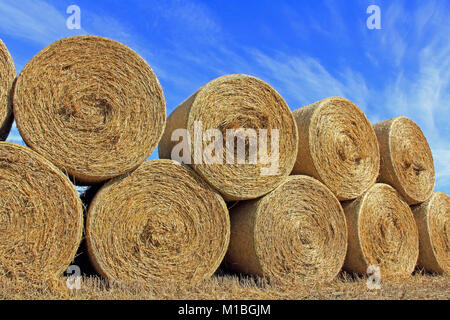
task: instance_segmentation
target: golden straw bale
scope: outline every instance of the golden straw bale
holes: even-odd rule
[[[8,50],[4,44],[0,38],[0,142],[6,139],[10,131],[13,120],[12,109],[11,97],[13,85],[16,77],[16,71],[13,60]]]
[[[344,262],[347,245],[347,228],[343,210],[338,200],[327,187],[312,177],[306,176],[290,176],[287,180],[272,192],[260,199],[240,202],[230,210],[231,224],[231,237],[229,249],[225,259],[227,268],[243,273],[265,277],[273,283],[287,284],[292,282],[321,283],[333,280],[340,270]]]
[[[350,272],[361,274],[365,274],[370,266],[376,266],[380,268],[382,278],[403,277],[411,275],[417,262],[419,251],[418,231],[410,207],[403,200],[394,188],[386,184],[377,183],[362,196],[354,201],[344,203],[343,207],[346,215],[349,233],[348,248],[344,269]]]
[[[441,273],[450,274],[450,196],[441,192],[433,194],[430,200],[412,208],[415,217],[419,232],[419,253],[418,266],[424,268],[428,271],[436,273]]]
[[[48,161],[27,147],[0,141],[0,276],[34,279],[62,275],[70,263],[74,258],[82,237],[83,229],[83,213],[82,204],[77,192],[70,180],[58,169]]]
[[[135,52],[126,46],[113,40],[94,36],[77,36],[60,40],[50,45],[37,54],[24,68],[18,78],[13,101],[14,112],[18,128],[26,144],[48,159],[72,177],[77,184],[91,184],[98,183],[133,170],[146,160],[156,147],[164,130],[166,116],[164,95],[158,80],[149,65]]]
[[[159,152],[160,158],[171,159],[173,150],[178,141],[172,141],[172,135],[176,129],[187,129],[192,139],[190,146],[194,145],[194,135],[195,123],[201,122],[203,134],[210,129],[218,129],[222,133],[223,143],[223,161],[219,163],[195,163],[195,147],[191,147],[190,154],[193,168],[212,186],[222,194],[227,201],[251,199],[257,198],[266,194],[280,185],[291,172],[297,152],[297,129],[292,113],[283,98],[270,85],[254,77],[240,74],[223,76],[208,83],[183,103],[170,115],[165,132],[159,146]],[[244,142],[249,156],[244,164],[226,162],[226,153],[236,154],[236,150],[229,150],[226,146],[227,130],[238,130],[236,146]],[[274,130],[278,130],[279,136],[279,155],[275,158],[278,162],[276,171],[269,174],[264,174],[261,169],[271,167],[262,161],[260,155],[266,146],[269,155],[276,155],[275,147],[271,153],[273,145]],[[252,129],[258,132],[258,142],[261,137],[260,130],[267,130],[267,144],[259,144],[257,150],[251,153],[249,139],[243,134],[246,129]],[[204,151],[211,143],[204,139],[199,143]],[[258,155],[258,160],[251,163],[249,154]]]
[[[294,111],[294,116],[297,122],[299,138],[298,156],[293,170],[293,174],[304,174],[314,177],[326,185],[341,201],[355,199],[369,189],[375,183],[379,173],[380,161],[379,147],[375,133],[369,121],[364,114],[355,104],[348,100],[340,97],[330,97]]]
[[[222,197],[205,182],[189,167],[170,160],[153,160],[143,164],[132,173],[114,179],[104,185],[95,196],[88,210],[86,233],[88,252],[97,271],[110,281],[145,281],[151,283],[172,280],[187,284],[208,278],[215,272],[224,257],[229,241],[230,227],[227,207]]]
[[[405,117],[398,117],[375,124],[374,128],[378,138],[381,154],[381,165],[379,182],[386,183],[394,187],[410,205],[422,203],[430,198],[433,192],[435,184],[435,172],[433,158],[431,150],[425,137],[420,128],[411,120]]]

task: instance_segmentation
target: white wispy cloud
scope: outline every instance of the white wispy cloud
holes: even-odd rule
[[[131,41],[134,41],[136,37],[125,25],[116,19],[110,16],[102,14],[95,13],[85,10],[87,11],[82,11],[82,22],[86,29],[89,33],[111,38]]]
[[[418,8],[411,17],[409,23],[415,27],[411,39],[414,39],[407,45],[414,53],[409,65],[399,67],[399,74],[388,83],[385,90],[380,95],[384,100],[384,105],[388,115],[393,116],[404,115],[409,117],[419,124],[429,142],[433,152],[435,161],[438,187],[450,190],[450,130],[449,126],[450,120],[450,27],[447,21],[448,9],[443,1],[431,1]],[[401,5],[397,3],[392,5],[400,12],[407,10],[405,4]]]
[[[146,8],[156,13],[157,20],[163,20],[164,27],[168,37],[171,37],[174,44],[180,43],[179,39],[192,39],[201,40],[207,42],[215,42],[219,40],[222,33],[222,30],[213,13],[206,5],[198,2],[186,0],[169,0],[153,2]],[[157,21],[155,24],[157,28]]]
[[[69,34],[68,29],[65,29],[67,16],[63,15],[66,13],[58,10],[53,6],[42,0],[21,0],[20,2],[13,0],[2,0],[0,3],[0,15],[1,19],[0,28],[0,33],[46,45]]]
[[[447,190],[447,193],[449,193],[450,187],[450,167],[449,163],[450,155],[450,149],[446,148],[447,149],[442,149],[436,148],[438,149],[433,149],[433,155],[435,162],[436,173],[437,173],[436,177],[436,181],[437,191]]]
[[[367,104],[367,98],[369,93],[367,85],[362,75],[348,68],[342,70],[337,74],[333,74],[329,71],[316,59],[309,56],[291,56],[281,53],[277,53],[272,56],[257,50],[252,50],[251,54],[254,60],[259,64],[258,68],[264,77],[297,104],[290,106],[295,109],[330,96],[343,96],[354,101],[364,109]]]
[[[390,55],[395,65],[400,65],[405,55],[407,48],[407,43],[405,39],[405,35],[407,32],[407,28],[405,27],[411,23],[409,15],[405,13],[405,9],[400,2],[394,2],[386,8],[382,6],[382,25],[383,31],[381,34],[381,45],[384,53]]]

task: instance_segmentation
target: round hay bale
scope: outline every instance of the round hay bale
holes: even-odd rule
[[[227,207],[222,197],[205,182],[190,168],[170,160],[155,160],[146,162],[133,172],[125,176],[116,178],[105,184],[95,196],[88,210],[86,233],[88,252],[97,271],[110,281],[143,281],[154,283],[169,281],[177,281],[181,283],[191,283],[208,278],[215,272],[224,257],[229,241],[229,219]]]
[[[347,231],[344,213],[340,203],[328,188],[314,178],[306,176],[290,176],[284,183],[263,198],[239,203],[230,210],[231,224],[231,236],[230,245],[225,260],[227,267],[238,272],[267,278],[270,282],[283,284],[295,282],[318,283],[327,282],[333,280],[340,270],[344,262],[347,245]]]
[[[375,124],[374,127],[379,142],[381,154],[381,165],[379,182],[386,183],[394,187],[410,205],[421,203],[428,200],[431,196],[435,185],[435,172],[433,158],[429,145],[424,135],[419,127],[411,120],[405,117],[398,117]]]
[[[361,274],[366,274],[369,266],[376,266],[380,268],[382,278],[401,277],[409,276],[413,271],[417,261],[419,248],[418,231],[410,208],[393,187],[385,184],[375,184],[361,197],[353,201],[344,203],[343,207],[347,218],[348,234],[348,249],[344,269],[350,272]]]
[[[82,237],[83,229],[83,211],[81,201],[75,188],[68,178],[58,169],[48,161],[36,153],[26,147],[0,141],[0,275],[13,277],[42,278],[49,276],[61,276],[74,258]]]
[[[154,150],[164,130],[166,113],[163,91],[156,76],[148,64],[134,51],[122,44],[109,39],[93,36],[78,36],[59,40],[41,51],[24,67],[17,81],[13,102],[14,112],[18,128],[26,144],[45,157],[71,176],[77,184],[95,184],[130,171],[139,166]]]
[[[419,253],[418,266],[423,268],[428,271],[441,274],[450,274],[450,196],[444,193],[439,192],[433,194],[430,200],[412,208],[418,228],[419,234]]]
[[[294,111],[294,116],[297,122],[299,137],[298,156],[293,170],[293,174],[304,174],[314,177],[326,185],[341,201],[355,199],[369,189],[375,183],[379,173],[380,161],[379,149],[375,133],[369,121],[361,110],[354,104],[348,100],[340,97],[330,97]]]
[[[12,110],[11,95],[14,82],[16,75],[16,71],[13,60],[8,50],[4,44],[0,38],[0,142],[6,139],[10,131],[13,120]]]
[[[172,142],[172,136],[176,129],[187,129],[191,138],[188,160],[194,169],[212,186],[222,194],[227,201],[253,199],[264,195],[276,188],[291,173],[297,151],[297,129],[292,113],[283,98],[271,86],[259,79],[246,75],[229,75],[215,79],[204,86],[196,93],[184,102],[169,116],[165,132],[159,146],[159,152],[160,158],[177,160],[172,155],[174,146],[178,144],[178,140]],[[215,129],[221,132],[220,137],[216,138],[215,143],[223,147],[221,151],[217,149],[217,155],[222,158],[215,163],[205,161],[206,157],[199,160],[196,156],[195,139],[195,123],[201,123],[201,130],[203,137],[196,145],[201,147],[196,150],[205,151],[212,145],[211,141],[205,138],[208,130]],[[238,163],[237,148],[240,144],[245,146],[245,163]],[[227,130],[235,130],[236,135],[235,146],[227,147],[226,138],[231,140],[232,134],[227,134]],[[255,134],[253,140],[247,138],[246,131],[254,129]],[[265,142],[263,130],[267,130]],[[258,145],[253,149],[250,141],[254,142],[253,146]],[[275,139],[278,132],[278,141],[271,139]],[[270,167],[274,169],[263,172]],[[266,159],[260,155],[267,155]]]

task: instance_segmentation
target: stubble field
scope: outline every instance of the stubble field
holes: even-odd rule
[[[366,283],[366,278],[356,278],[344,273],[330,283],[316,286],[296,284],[281,286],[272,286],[259,279],[246,278],[230,275],[216,275],[211,279],[190,287],[183,287],[165,282],[164,284],[150,286],[142,283],[121,283],[109,284],[98,277],[85,277],[82,281],[80,290],[67,290],[66,278],[49,280],[39,284],[34,284],[9,280],[3,280],[0,284],[0,299],[32,299],[109,300],[167,300],[245,300],[249,299],[262,300],[307,300],[357,300],[361,299],[404,300],[416,299],[443,300],[450,300],[450,277],[418,273],[406,279],[400,280],[381,280],[381,290],[369,290]]]

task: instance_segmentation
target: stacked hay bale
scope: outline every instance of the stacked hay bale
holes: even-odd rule
[[[183,283],[193,283],[210,277],[216,270],[222,261],[228,246],[230,229],[229,215],[225,202],[219,194],[215,191],[189,167],[170,160],[155,160],[145,163],[132,173],[112,180],[103,186],[93,199],[88,211],[86,230],[88,249],[97,271],[106,278],[115,281],[149,281],[153,283],[171,280]]]
[[[384,277],[402,277],[411,274],[416,264],[419,248],[419,235],[409,204],[416,204],[428,200],[434,188],[434,169],[431,151],[425,138],[417,125],[407,118],[401,117],[377,124],[372,127],[362,111],[349,101],[339,97],[331,97],[294,111],[299,131],[299,144],[297,160],[293,170],[293,174],[307,174],[323,182],[343,203],[348,225],[348,250],[344,269],[351,272],[365,274],[371,265],[379,266]],[[375,184],[378,177],[378,182],[390,184]],[[421,234],[420,239],[421,247],[423,242]]]
[[[81,201],[75,188],[68,178],[51,163],[30,149],[6,142],[0,142],[0,277],[6,276],[31,279],[40,278],[48,275],[59,276],[65,271],[74,257],[80,243],[83,231],[83,214]]]
[[[86,228],[87,246],[92,262],[99,273],[112,281],[150,280],[155,281],[179,280],[191,283],[211,276],[220,264],[228,246],[230,232],[228,210],[222,197],[188,167],[167,160],[143,163],[157,145],[164,130],[166,118],[164,96],[157,78],[144,60],[126,46],[108,39],[91,36],[82,36],[63,39],[52,44],[36,55],[21,72],[14,92],[14,110],[19,131],[27,145],[52,163],[69,176],[75,184],[92,185],[108,181],[103,187],[93,186],[93,190],[99,190],[89,207]],[[54,237],[54,228],[41,230],[49,237]],[[42,253],[29,252],[47,257],[50,252],[44,248]],[[79,245],[82,233],[77,237],[72,237]],[[69,255],[69,262],[74,258],[76,250]],[[55,200],[52,193],[48,201]],[[67,265],[66,258],[60,261]],[[54,224],[62,222],[56,218]],[[65,268],[55,272],[60,274]]]
[[[229,130],[237,130],[237,145],[245,146],[248,155],[242,163],[222,163],[213,164],[195,161],[198,145],[202,151],[212,142],[204,138],[198,142],[190,138],[188,156],[184,157],[200,175],[228,201],[241,200],[230,210],[231,228],[231,242],[228,251],[225,266],[238,272],[265,277],[276,283],[291,283],[295,280],[304,282],[329,281],[335,277],[341,268],[345,258],[347,232],[342,208],[332,193],[321,183],[309,177],[288,177],[292,170],[297,156],[298,134],[296,123],[292,113],[283,98],[268,84],[256,78],[246,75],[230,75],[213,80],[179,106],[171,115],[159,147],[160,158],[172,158],[179,137],[172,134],[180,129],[186,130],[190,137],[195,137],[195,123],[201,123],[200,137],[208,136],[209,129],[219,129],[223,149],[219,148],[223,161],[231,154],[235,156],[236,150],[229,147]],[[259,143],[255,149],[251,147],[251,137],[244,133],[249,130],[265,130],[269,138],[265,141],[255,137]],[[263,168],[271,165],[259,156],[269,150],[269,156],[275,156],[276,174],[264,174]],[[272,140],[271,135],[279,134],[278,140]]]
[[[418,227],[420,243],[418,266],[430,272],[441,274],[450,274],[450,197],[444,193],[439,192],[434,194],[428,201],[413,207],[413,211]]]
[[[344,269],[352,272],[365,273],[365,269],[371,265],[379,266],[383,277],[410,275],[416,265],[430,271],[440,273],[448,272],[448,245],[450,237],[445,227],[448,223],[450,210],[444,194],[432,196],[435,183],[435,174],[432,154],[427,141],[419,127],[411,119],[399,117],[378,123],[373,126],[379,142],[381,158],[380,172],[377,184],[365,194],[352,202],[344,203],[349,229],[349,248]],[[363,218],[373,215],[373,219]],[[413,205],[412,210],[406,205]]]
[[[156,147],[165,127],[165,101],[162,89],[156,76],[148,64],[136,53],[126,46],[113,40],[92,36],[79,36],[59,40],[41,51],[25,66],[18,78],[14,93],[14,114],[20,134],[28,146],[51,161],[59,168],[70,175],[77,184],[91,184],[100,183],[133,170],[146,160]]]
[[[56,167],[52,163],[29,148],[5,142],[0,142],[0,280],[4,277],[12,278],[18,281],[44,281],[56,279],[64,272],[75,256],[82,237],[83,229],[83,216],[82,205],[77,192],[70,180]],[[16,73],[13,61],[3,42],[0,39],[0,140],[4,140],[8,135],[13,121],[12,104],[12,94]]]
[[[2,217],[15,225],[15,219],[30,230],[23,229],[29,236],[18,237],[11,246],[25,250],[11,256],[11,264],[2,257],[12,250],[6,247],[1,250],[2,268],[9,268],[15,261],[18,273],[27,271],[31,263],[41,268],[43,274],[50,272],[61,275],[74,256],[81,239],[83,224],[81,202],[72,183],[63,181],[72,193],[64,190],[54,172],[58,168],[69,175],[76,184],[93,184],[100,183],[133,170],[146,160],[156,147],[164,130],[166,117],[164,96],[158,80],[150,67],[139,55],[126,46],[112,40],[93,36],[81,36],[59,40],[41,51],[26,65],[19,76],[14,90],[13,107],[15,117],[20,134],[29,147],[30,161],[23,164],[22,173],[23,182],[14,182],[11,175],[0,175],[1,181],[9,184],[9,190],[17,189],[21,196],[13,207],[2,204]],[[2,68],[1,115],[3,120],[6,92],[4,86],[4,68]],[[36,166],[41,162],[48,166],[44,158],[53,163],[52,167],[36,171]],[[5,163],[14,163],[25,156],[16,157],[12,154],[5,158]],[[35,222],[37,228],[46,221],[50,222],[37,233],[29,224]],[[60,253],[55,252],[55,241],[61,241]],[[6,70],[8,83],[11,88],[11,71]],[[78,215],[76,223],[67,221],[75,215],[75,210]],[[3,64],[4,51],[2,45],[1,60]],[[35,179],[41,182],[33,181],[33,174],[39,174]],[[76,195],[77,203],[73,204]]]
[[[0,141],[4,141],[7,137],[11,128],[12,122],[13,122],[11,98],[12,94],[13,84],[16,77],[16,70],[11,56],[8,50],[0,38]]]
[[[354,199],[360,196],[375,183],[379,172],[380,162],[380,155],[376,135],[369,121],[362,111],[352,101],[339,97],[331,97],[293,111],[298,126],[299,136],[298,156],[294,167],[293,174],[305,174],[313,177],[324,183],[336,196],[340,201]]]
[[[375,184],[361,197],[353,201],[344,204],[344,209],[347,219],[349,234],[348,240],[349,244],[344,269],[350,272],[365,274],[370,266],[379,266],[382,278],[399,277],[407,277],[412,273],[415,267],[419,252],[419,243],[417,227],[411,210],[407,203],[400,197],[395,189],[386,184]]]
[[[292,177],[272,193],[261,199],[236,206],[231,212],[232,231],[230,248],[227,257],[227,264],[240,271],[266,277],[275,282],[291,282],[295,279],[305,282],[325,282],[333,280],[343,266],[347,249],[348,234],[346,217],[339,201],[355,199],[360,196],[375,184],[379,171],[380,156],[376,135],[370,123],[364,114],[355,104],[341,97],[331,97],[294,111],[293,113],[298,129],[298,149]]]
[[[343,210],[338,200],[326,186],[311,177],[298,175],[290,177],[280,186],[266,196],[256,200],[239,202],[231,211],[231,240],[226,259],[226,266],[239,272],[265,277],[276,284],[317,283],[329,282],[334,279],[341,269],[345,257],[347,245],[347,229]]]
[[[418,266],[428,271],[439,273],[448,273],[449,267],[449,251],[450,235],[447,230],[450,219],[450,209],[447,195],[441,193],[433,194],[435,183],[435,171],[432,153],[426,138],[417,124],[405,117],[397,117],[374,125],[382,153],[379,181],[388,183],[394,187],[408,204],[411,204],[418,229],[419,239],[419,251]]]
[[[424,135],[419,127],[411,120],[405,117],[399,117],[375,124],[374,128],[378,138],[381,152],[381,167],[379,181],[385,183],[389,184],[395,187],[408,204],[412,205],[421,203],[430,199],[435,185],[435,172],[433,159],[430,147]]]
[[[296,124],[287,103],[270,85],[254,77],[246,75],[229,75],[212,80],[174,110],[168,119],[166,130],[159,145],[159,158],[170,159],[177,155],[173,155],[174,147],[178,142],[178,137],[172,135],[178,129],[186,130],[191,138],[188,144],[189,149],[187,159],[195,171],[199,174],[212,186],[221,193],[227,201],[256,199],[273,190],[282,183],[291,172],[295,161],[298,140]],[[207,132],[211,129],[219,129],[221,137],[216,137],[213,143]],[[211,144],[217,146],[216,151],[220,154],[209,155],[205,152]],[[239,159],[239,146],[244,146],[245,157]],[[197,137],[195,124],[202,126],[199,130],[200,138]],[[254,130],[257,135],[251,136],[245,130]],[[275,163],[267,163],[272,155],[275,156]],[[216,162],[204,161],[217,155]],[[266,152],[262,152],[261,145],[267,146]],[[271,164],[275,166],[274,172],[269,171]],[[234,136],[229,132],[234,130]]]

